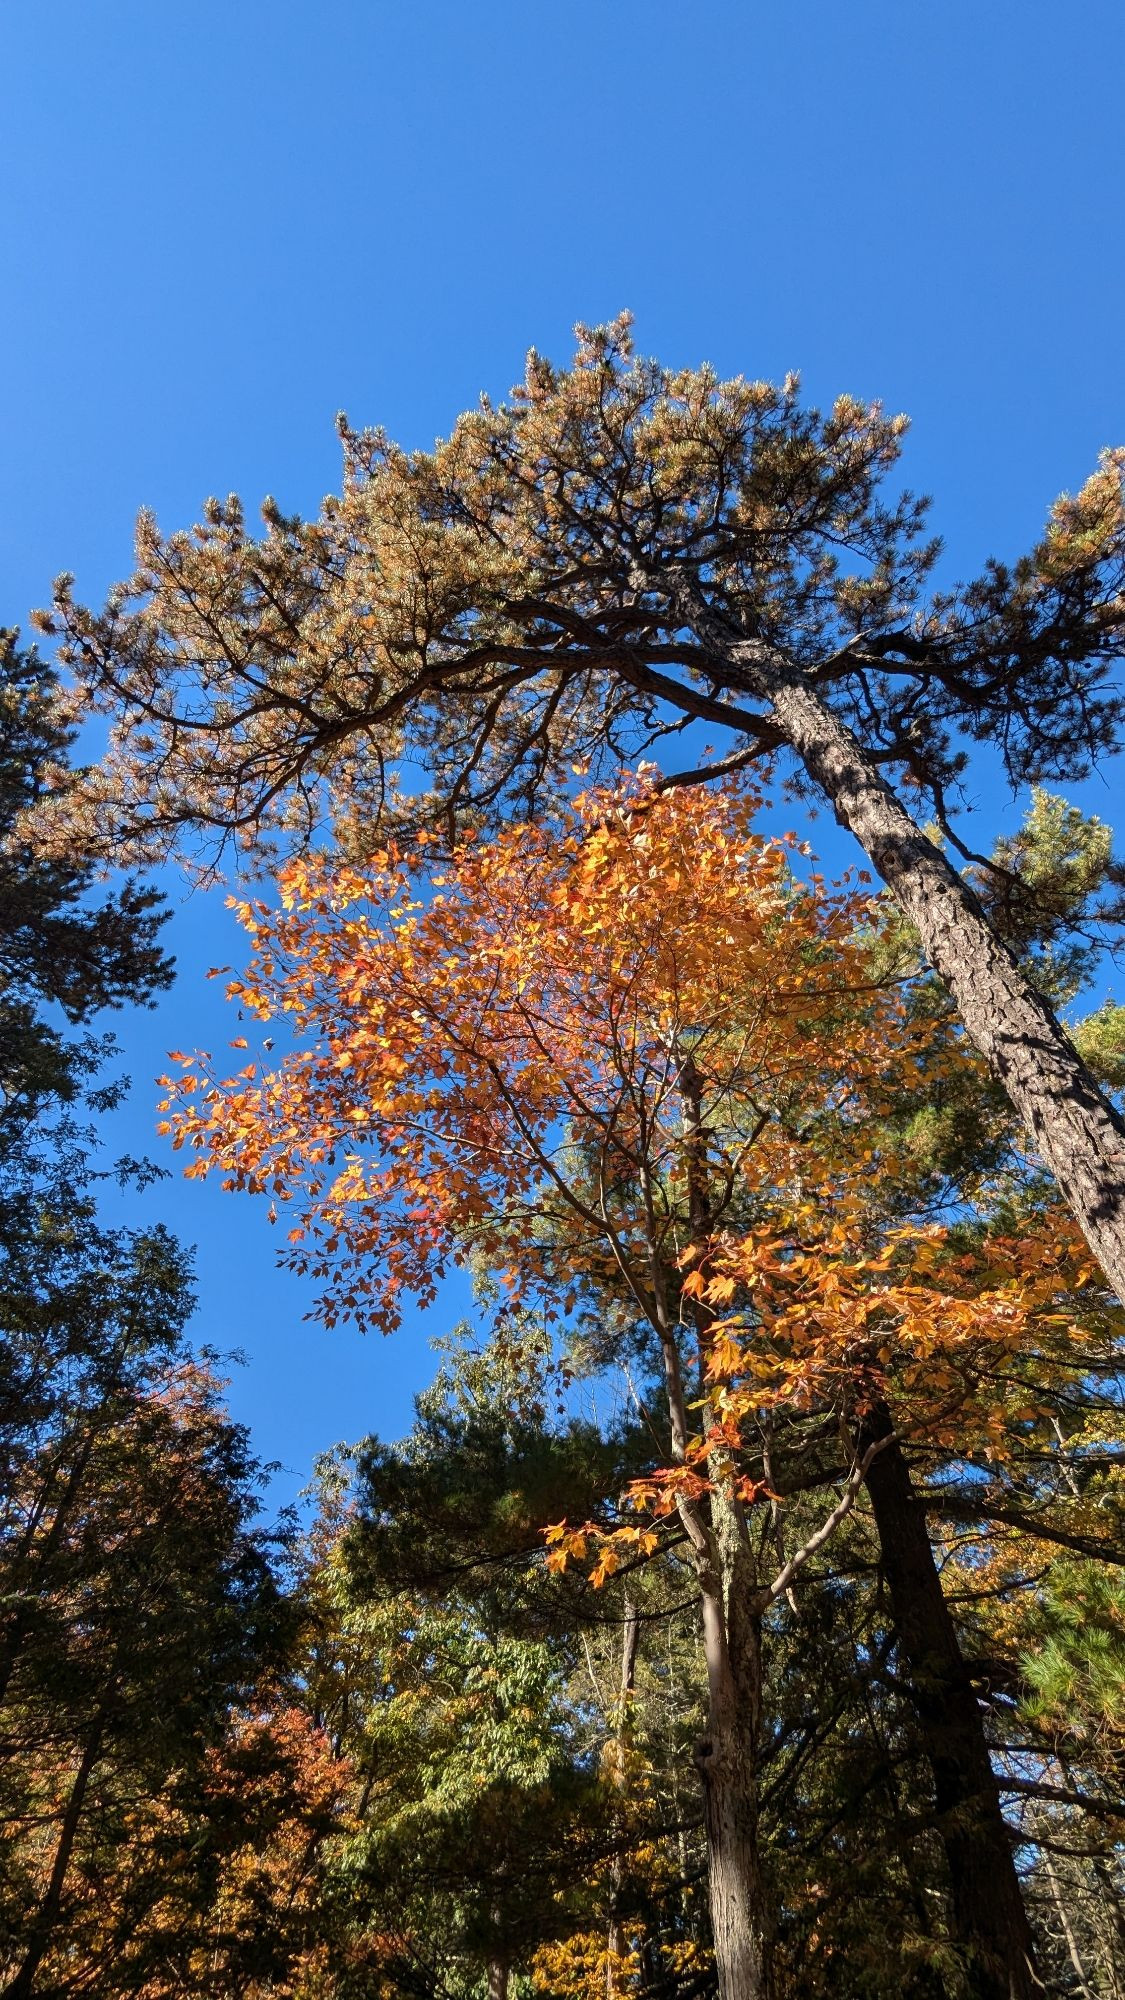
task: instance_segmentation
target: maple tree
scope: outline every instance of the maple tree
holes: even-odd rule
[[[686,1759],[715,1735],[694,1684],[700,1575],[684,1511],[713,1533],[734,1518],[720,1613],[742,1615],[757,1651],[734,1703],[753,1750],[748,1774],[766,1972],[779,1991],[931,1994],[1019,1953],[1027,1936],[1001,1803],[1017,1827],[1041,1963],[1115,1977],[1113,1543],[1111,1450],[1116,1324],[1034,1177],[1014,1174],[1011,1125],[902,927],[863,895],[801,882],[798,852],[755,833],[753,788],[732,786],[706,803],[651,776],[623,793],[598,793],[559,824],[466,843],[451,863],[435,840],[386,848],[375,868],[310,861],[288,875],[289,911],[247,910],[268,969],[238,997],[299,1030],[289,1068],[236,1077],[210,1108],[188,1089],[186,1137],[292,1218],[291,1258],[319,1272],[326,1310],[388,1327],[455,1255],[485,1274],[504,1367],[519,1372],[521,1419],[427,1417],[415,1458],[371,1448],[359,1466],[372,1527],[328,1563],[339,1608],[310,1571],[294,1585],[321,1650],[287,1682],[247,1635],[241,1706],[217,1697],[207,1752],[94,1765],[60,1902],[30,1990],[58,1980],[62,1955],[91,1990],[305,1994],[522,1980],[582,2000],[638,1983],[670,1994],[710,1977],[710,1935],[696,1879],[707,1851]],[[10,1842],[5,1915],[24,1958],[79,1749],[66,1751],[66,1576],[87,1559],[115,1631],[127,1625],[126,1541],[98,1540],[101,1481],[144,1459],[153,1414],[116,1378],[109,1294],[126,1245],[98,1229],[74,1124],[28,1125],[54,1089],[80,1096],[99,1049],[58,1044],[33,1087],[9,1100],[1,1207],[10,1301],[58,1331],[59,1352],[9,1339],[4,1408],[13,1504],[36,1517],[47,1493],[64,1494],[7,1593],[9,1804],[34,1798],[43,1842]],[[977,877],[992,917],[1055,1005],[1073,998],[1091,963],[1077,927],[1113,873],[1107,832],[1041,794],[999,877]],[[546,1424],[551,1315],[581,1369],[644,1355],[643,1407],[629,1441]],[[653,1402],[669,1354],[673,1344],[683,1389],[683,1456]],[[1112,1082],[1120,1022],[1106,1006],[1077,1037]],[[541,1901],[489,1892],[532,1865]],[[482,1702],[507,1715],[490,1746],[474,1742]],[[601,1689],[634,1684],[590,1716],[590,1661]],[[1104,1640],[1083,1650],[1069,1601]],[[629,1603],[644,1619],[631,1667]],[[976,1872],[993,1910],[965,1899]]]
[[[410,452],[344,424],[345,488],[309,523],[266,504],[263,536],[248,535],[238,500],[210,503],[197,529],[164,537],[147,515],[139,522],[137,571],[96,614],[79,605],[65,577],[43,627],[61,636],[80,703],[101,705],[114,719],[109,758],[64,812],[64,838],[161,855],[181,832],[233,836],[260,853],[271,828],[310,836],[330,813],[343,846],[370,848],[380,812],[402,805],[400,786],[421,769],[433,788],[412,810],[460,821],[501,809],[548,810],[574,759],[613,769],[699,721],[724,734],[728,769],[785,752],[870,855],[953,996],[967,1031],[1018,1110],[1114,1289],[1125,1292],[1125,1124],[986,914],[981,898],[906,808],[894,780],[927,798],[955,848],[967,853],[945,806],[967,736],[995,744],[1013,781],[1079,773],[1118,740],[1123,704],[1109,677],[1125,649],[1125,456],[1110,451],[1078,494],[1055,504],[1043,540],[1014,567],[991,562],[977,581],[947,593],[931,588],[937,545],[924,539],[924,506],[908,494],[885,500],[880,487],[898,458],[905,421],[845,396],[826,414],[801,407],[795,378],[780,386],[658,366],[634,356],[627,318],[580,334],[574,367],[559,371],[533,352],[512,402],[468,412],[433,452]],[[710,783],[712,764],[670,771],[669,784]]]
[[[230,988],[245,1013],[294,1028],[299,1046],[272,1071],[252,1062],[226,1080],[190,1060],[169,1087],[177,1142],[198,1150],[191,1167],[295,1205],[289,1261],[324,1282],[323,1312],[392,1328],[405,1292],[430,1299],[448,1257],[485,1257],[513,1296],[565,1317],[586,1287],[617,1289],[657,1344],[665,1379],[668,1463],[629,1486],[621,1516],[608,1530],[562,1522],[549,1532],[552,1564],[592,1554],[595,1582],[655,1553],[671,1530],[692,1550],[706,1639],[711,1715],[697,1756],[706,1806],[713,1925],[722,1991],[769,1992],[768,1906],[756,1841],[762,1618],[850,1512],[878,1457],[917,1427],[937,1442],[958,1428],[987,1356],[1011,1358],[1074,1266],[1074,1246],[1034,1234],[957,1256],[943,1231],[885,1225],[879,1183],[908,1173],[891,1119],[906,1079],[935,1084],[968,1059],[942,1024],[874,976],[868,900],[800,883],[786,845],[754,834],[755,793],[732,785],[703,798],[640,786],[630,795],[591,794],[559,834],[526,827],[436,862],[430,842],[362,872],[304,858],[283,873],[281,911],[242,907],[257,950],[253,971]],[[768,1576],[748,1528],[748,1509],[772,1491],[767,1457],[750,1473],[739,1463],[746,1427],[774,1410],[834,1414],[853,1441],[830,1510]],[[893,1395],[894,1417],[865,1435],[864,1424]],[[991,1410],[982,1396],[978,1416],[987,1448]],[[1024,1922],[1012,1877],[1011,1924]]]

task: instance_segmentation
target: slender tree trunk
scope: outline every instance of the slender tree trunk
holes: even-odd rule
[[[761,1865],[757,1774],[762,1732],[761,1614],[756,1571],[744,1511],[733,1490],[734,1469],[729,1450],[719,1443],[708,1452],[708,1472],[711,1486],[705,1556],[698,1560],[709,1693],[708,1733],[695,1752],[703,1789],[708,1858],[709,1900],[720,2000],[773,2000],[770,1900]],[[675,1050],[684,1129],[690,1220],[694,1241],[705,1244],[713,1226],[707,1179],[707,1135],[703,1114],[703,1082],[690,1051]],[[701,1381],[705,1381],[712,1314],[696,1299],[690,1308],[698,1343]]]
[[[1049,1850],[1044,1849],[1043,1859],[1058,1917],[1069,1955],[1084,2000],[1097,2000],[1090,1986],[1068,1910],[1065,1895]]]
[[[803,677],[789,670],[758,643],[740,639],[721,618],[694,604],[686,614],[706,645],[725,654],[771,705],[774,719],[811,778],[825,792],[839,823],[853,834],[919,934],[926,956],[948,987],[969,1036],[1008,1095],[1072,1211],[1112,1289],[1125,1300],[1125,1124],[1091,1076],[1046,1001],[1029,984],[1006,945],[994,932],[977,897],[908,813],[855,736]]]
[[[720,1487],[712,1497],[710,1522],[697,1501],[680,1498],[678,1509],[690,1546],[699,1589],[708,1689],[708,1726],[694,1757],[702,1784],[708,1860],[709,1898],[719,2000],[772,2000],[766,1893],[759,1857],[756,1767],[760,1735],[760,1620],[754,1608],[751,1556],[743,1524],[733,1517],[733,1503],[726,1503]],[[675,1460],[684,1460],[688,1430],[678,1350],[661,1305],[662,1287],[658,1271],[656,1292]]]
[[[1125,1920],[1119,1896],[1103,1855],[1094,1854],[1090,1859],[1096,1886],[1095,1897],[1099,1912],[1099,1939],[1104,1953],[1103,1964],[1109,1983],[1105,2000],[1119,2000],[1122,1993],[1121,1972],[1125,1959]],[[1065,1784],[1072,1791],[1080,1788],[1069,1759],[1062,1751],[1056,1750],[1055,1759]]]
[[[617,1763],[614,1778],[619,1792],[624,1794],[627,1782],[627,1761],[632,1738],[632,1702],[640,1627],[635,1603],[626,1595],[623,1614],[622,1651],[616,1741]],[[621,1988],[619,1974],[624,1942],[624,1932],[620,1917],[620,1903],[625,1874],[623,1858],[620,1849],[614,1856],[611,1873],[610,1910],[607,1932],[606,1985],[607,2000],[616,2000]]]
[[[703,1626],[709,1688],[708,1732],[695,1751],[702,1785],[708,1856],[709,1901],[720,2000],[772,2000],[773,1988],[768,1912],[770,1906],[759,1853],[757,1768],[761,1743],[761,1674],[760,1619],[753,1607],[753,1593],[739,1561],[732,1576],[728,1564],[703,1593]],[[728,1510],[722,1496],[712,1496],[712,1519]],[[720,1518],[716,1539],[720,1547],[731,1539]]]
[[[83,1751],[63,1816],[47,1889],[30,1926],[29,1942],[23,1959],[14,1977],[3,1990],[3,2000],[29,2000],[40,1964],[48,1949],[61,1904],[63,1892],[90,1780],[100,1755],[105,1717],[97,1716]]]
[[[759,1856],[757,1772],[761,1727],[760,1618],[756,1610],[745,1527],[717,1481],[707,1523],[697,1502],[682,1500],[678,1509],[692,1549],[699,1589],[708,1689],[708,1731],[696,1748],[695,1760],[702,1784],[708,1863],[709,1902],[719,2000],[773,2000],[768,1917],[769,1904]],[[667,1347],[665,1359],[675,1435],[687,1435],[677,1360]]]
[[[757,1763],[761,1723],[760,1619],[756,1611],[746,1532],[719,1488],[712,1496],[710,1523],[696,1501],[680,1500],[679,1511],[691,1548],[699,1588],[708,1688],[708,1726],[694,1757],[702,1784],[708,1860],[709,1900],[719,2000],[773,2000],[767,1914],[769,1907],[758,1851]],[[675,1343],[666,1330],[662,1333],[675,1455],[681,1461],[688,1429]]]
[[[941,1586],[922,1508],[913,1491],[905,1458],[893,1437],[889,1411],[880,1403],[862,1423],[859,1444],[863,1451],[878,1438],[892,1438],[874,1457],[866,1475],[895,1622],[898,1648],[909,1677],[912,1697],[933,1778],[939,1830],[949,1867],[955,1935],[972,1956],[973,1993],[981,2000],[1029,2000],[1043,1991],[1034,1970],[1034,1948],[977,1702]]]
[[[488,2000],[507,2000],[509,1986],[510,1970],[506,1962],[502,1960],[492,1960],[488,1968]]]

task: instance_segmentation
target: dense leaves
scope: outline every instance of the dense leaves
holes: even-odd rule
[[[335,1827],[343,1789],[323,1738],[295,1702],[287,1679],[295,1625],[272,1542],[258,1523],[261,1476],[244,1431],[226,1418],[213,1365],[185,1344],[192,1299],[189,1259],[164,1229],[108,1229],[98,1217],[102,1165],[89,1124],[119,1093],[97,1079],[108,1044],[65,1032],[108,1006],[143,1001],[171,975],[159,948],[156,897],[133,887],[99,901],[86,866],[37,860],[14,826],[26,800],[66,778],[50,674],[5,637],[0,662],[0,1059],[3,1069],[0,1171],[0,1981],[9,1996],[246,1993],[257,1979],[275,1990],[316,1947],[309,1895],[319,1843]],[[141,1185],[153,1170],[124,1162],[117,1177]]]
[[[44,629],[61,634],[80,698],[100,702],[114,718],[111,751],[93,782],[68,801],[61,838],[130,853],[164,854],[182,833],[237,839],[262,859],[278,826],[307,840],[327,820],[346,850],[370,853],[382,815],[400,816],[403,789],[428,772],[433,791],[405,814],[463,826],[506,809],[548,817],[576,763],[606,775],[699,720],[724,731],[727,771],[791,752],[799,783],[824,796],[890,888],[956,1002],[966,1030],[1044,1157],[1111,1287],[1125,1297],[1125,1124],[967,883],[912,814],[919,787],[963,855],[945,798],[965,759],[959,733],[995,743],[1013,780],[1082,772],[1118,740],[1123,708],[1111,674],[1125,651],[1125,455],[1111,450],[1077,496],[1058,500],[1041,543],[1013,568],[991,562],[976,583],[943,595],[929,587],[937,546],[922,539],[925,508],[907,493],[887,502],[880,486],[896,460],[905,421],[845,395],[826,414],[801,408],[794,379],[779,387],[638,361],[626,319],[580,334],[574,367],[561,372],[533,353],[512,403],[468,412],[432,453],[404,453],[380,433],[346,435],[345,487],[314,525],[283,518],[271,502],[262,541],[247,537],[239,502],[211,503],[199,529],[166,538],[142,518],[136,575],[96,615],[78,606],[64,577]],[[667,774],[668,784],[706,784],[716,770],[710,761]]]
[[[4,1154],[0,1755],[5,1991],[334,2000],[524,1996],[992,1996],[1120,1990],[1120,1315],[918,952],[949,970],[878,840],[870,848],[906,915],[852,886],[828,892],[794,844],[758,831],[759,792],[735,771],[788,745],[837,806],[858,783],[890,813],[880,770],[928,788],[941,821],[963,731],[997,740],[1013,774],[1079,768],[1119,727],[1108,671],[1121,650],[1121,460],[1111,455],[1024,565],[929,598],[921,508],[879,497],[903,426],[846,399],[824,418],[782,390],[636,364],[623,326],[587,336],[569,375],[535,358],[511,407],[481,409],[430,455],[347,433],[348,488],[313,527],[270,512],[256,544],[230,502],[191,537],[142,529],[142,570],[97,619],[58,593],[71,666],[118,719],[103,769],[75,785],[63,767],[69,698],[11,646],[7,1104],[28,1160]],[[322,1313],[391,1331],[457,1260],[475,1271],[484,1342],[451,1352],[409,1438],[325,1463],[311,1528],[282,1555],[255,1520],[257,1470],[212,1373],[184,1347],[188,1271],[170,1238],[100,1228],[70,1114],[97,1061],[34,1017],[44,999],[78,1022],[167,978],[145,893],[87,906],[85,867],[40,840],[65,798],[69,838],[152,855],[181,828],[311,833],[333,816],[335,851],[289,859],[279,902],[242,905],[255,963],[232,988],[245,1021],[238,1065],[186,1057],[167,1091],[177,1143],[286,1217],[288,1261],[320,1280]],[[946,890],[1026,994],[1070,1004],[1095,964],[1092,930],[1121,916],[1108,831],[1040,792],[1024,831]],[[616,778],[622,753],[677,734],[691,716],[733,735],[728,767]],[[1120,1011],[1108,1002],[1076,1034],[1097,1075],[1118,1079]],[[400,751],[434,781],[421,809],[398,794]],[[484,823],[513,802],[550,816],[485,835]],[[923,877],[937,850],[903,823]],[[995,1077],[1008,1077],[950,979]],[[829,751],[860,760],[834,791]],[[610,777],[575,802],[573,775]]]
[[[720,1992],[772,1991],[788,1948],[760,1880],[757,1792],[769,1762],[771,1648],[791,1645],[805,1570],[817,1571],[868,1485],[898,1626],[887,1642],[917,1699],[895,1724],[933,1771],[936,1831],[950,1867],[952,1901],[930,1940],[989,1995],[1031,1951],[977,1705],[913,1494],[904,1446],[942,1482],[953,1466],[986,1504],[1048,1534],[1057,1518],[1010,1479],[1008,1464],[1094,1372],[1115,1369],[1118,1333],[1079,1241],[1048,1205],[1009,1213],[1022,1165],[954,1025],[925,980],[902,979],[904,941],[869,899],[801,882],[788,849],[753,832],[754,795],[731,785],[702,797],[640,787],[587,797],[558,838],[527,827],[440,859],[427,841],[364,872],[301,861],[285,873],[281,911],[245,906],[257,960],[232,990],[246,1015],[296,1031],[297,1047],[275,1070],[251,1063],[227,1079],[188,1057],[172,1091],[176,1135],[229,1180],[296,1207],[290,1257],[326,1282],[325,1309],[394,1327],[404,1290],[427,1299],[450,1256],[491,1266],[510,1314],[564,1327],[604,1365],[638,1364],[658,1378],[647,1466],[585,1517],[575,1432],[546,1449],[521,1429],[469,1417],[445,1463],[432,1442],[420,1486],[410,1460],[366,1459],[380,1527],[362,1546],[431,1592],[463,1586],[461,1533],[483,1535],[501,1556],[489,1495],[500,1480],[517,1555],[546,1472],[568,1470],[574,1483],[556,1521],[540,1515],[553,1577],[586,1563],[596,1587],[675,1557],[703,1616],[709,1707],[694,1759],[703,1776],[713,1922],[723,1896],[735,1912],[715,1938]],[[998,1935],[970,1882],[1006,1870],[1010,1936]],[[1061,932],[1107,864],[1102,855],[1059,912],[1044,907],[1036,937]],[[972,1104],[981,1109],[954,1146],[934,1133],[942,1104]],[[986,1849],[968,1852],[958,1827],[979,1817]],[[447,1505],[448,1562],[435,1558],[433,1535]],[[1024,868],[1052,847],[1033,822]],[[1043,880],[1065,872],[1052,849]],[[476,1577],[474,1618],[490,1594]]]

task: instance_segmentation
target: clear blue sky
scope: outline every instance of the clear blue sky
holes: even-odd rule
[[[130,567],[132,517],[143,502],[169,527],[194,519],[206,494],[233,490],[307,511],[337,482],[336,409],[424,445],[484,388],[502,393],[531,345],[564,356],[572,323],[633,308],[640,344],[667,359],[768,376],[799,366],[811,396],[876,395],[915,418],[906,474],[934,496],[955,573],[1028,544],[1054,494],[1081,481],[1103,443],[1125,441],[1125,10],[1119,0],[770,1],[569,0],[316,0],[3,0],[0,29],[4,122],[0,231],[6,294],[0,337],[0,622],[23,622],[64,567],[90,600]],[[201,1336],[251,1351],[231,1395],[262,1451],[304,1477],[316,1449],[370,1428],[397,1434],[431,1365],[425,1342],[455,1307],[387,1344],[301,1325],[305,1300],[272,1270],[272,1234],[255,1204],[170,1181],[145,1203],[200,1247]],[[201,968],[233,956],[223,911],[199,898],[176,908],[180,985],[157,1018],[127,1024],[134,1144],[148,1132],[163,1050],[223,1039],[228,1028]],[[1094,785],[1086,797],[1112,820],[1112,790]]]

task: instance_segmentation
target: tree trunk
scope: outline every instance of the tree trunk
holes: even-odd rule
[[[807,769],[831,801],[838,821],[855,835],[920,936],[926,956],[950,989],[968,1034],[1015,1106],[1115,1293],[1125,1300],[1125,1126],[1076,1053],[1047,1002],[1030,986],[1004,942],[995,935],[978,900],[938,848],[920,831],[855,739],[806,685],[791,683],[776,689],[773,710]]]
[[[719,2000],[773,2000],[767,1914],[769,1907],[758,1852],[757,1762],[761,1730],[760,1617],[756,1611],[751,1552],[737,1505],[723,1493],[721,1475],[712,1493],[709,1523],[697,1501],[681,1498],[677,1506],[691,1548],[699,1589],[709,1696],[707,1736],[697,1745],[695,1761],[702,1782],[708,1861],[709,1899]],[[668,1330],[662,1328],[675,1457],[682,1461],[686,1419],[678,1357]]]
[[[495,1959],[488,1964],[488,2000],[507,2000],[509,1985],[510,1971],[506,1961]]]
[[[756,1767],[760,1744],[760,1649],[756,1618],[740,1617],[728,1594],[726,1618],[718,1593],[705,1593],[703,1606],[705,1647],[710,1695],[707,1736],[696,1746],[696,1762],[702,1782],[708,1859],[709,1902],[720,2000],[771,2000],[773,1990],[766,1919],[767,1899],[758,1849],[758,1803]]]
[[[1030,2000],[1042,1990],[1034,1971],[1034,1948],[978,1706],[942,1590],[923,1511],[913,1491],[905,1458],[893,1436],[889,1411],[879,1403],[863,1422],[858,1445],[861,1451],[880,1438],[892,1438],[873,1458],[866,1476],[895,1621],[898,1650],[908,1674],[924,1750],[933,1775],[938,1824],[949,1867],[955,1938],[971,1953],[972,1992],[982,2000]]]
[[[1029,984],[1006,945],[994,932],[977,897],[907,812],[855,736],[802,677],[785,668],[758,643],[739,639],[719,617],[696,607],[688,615],[706,645],[725,653],[771,705],[774,719],[808,773],[830,801],[837,821],[853,834],[919,934],[927,958],[949,988],[968,1035],[1008,1095],[1074,1215],[1113,1291],[1125,1301],[1125,1124],[1095,1082],[1045,1000]]]
[[[707,1463],[711,1489],[704,1549],[697,1549],[709,1694],[708,1734],[695,1751],[703,1789],[711,1920],[720,2000],[770,2000],[773,1993],[770,1906],[759,1857],[757,1772],[762,1728],[761,1616],[755,1565],[744,1512],[733,1491],[734,1468],[729,1448],[718,1442],[709,1450]],[[677,1047],[674,1052],[684,1133],[690,1223],[694,1242],[706,1243],[713,1226],[707,1178],[707,1135],[703,1112],[703,1081],[690,1051]],[[700,1379],[706,1404],[706,1359],[712,1331],[713,1313],[698,1299],[691,1300],[690,1316],[697,1338]]]
[[[636,1605],[626,1594],[623,1618],[622,1647],[614,1779],[619,1792],[624,1794],[627,1783],[627,1761],[632,1738],[632,1703],[640,1628]],[[606,2000],[616,2000],[621,1989],[620,1968],[624,1945],[624,1930],[620,1916],[620,1904],[625,1875],[623,1856],[619,1848],[612,1861],[609,1922],[607,1928],[606,1979]]]
[[[708,1733],[696,1747],[695,1760],[702,1784],[708,1863],[709,1901],[719,2000],[773,2000],[767,1895],[759,1857],[757,1771],[761,1732],[760,1616],[756,1608],[751,1554],[740,1509],[724,1490],[721,1472],[712,1490],[709,1523],[697,1502],[680,1499],[679,1511],[692,1549],[699,1589],[708,1687]],[[678,1382],[678,1372],[669,1371],[670,1382]],[[674,1429],[685,1419],[682,1409]]]
[[[72,1853],[79,1828],[89,1782],[100,1755],[105,1725],[104,1716],[99,1714],[93,1723],[81,1757],[61,1823],[59,1837],[45,1894],[29,1926],[29,1940],[24,1957],[14,1977],[3,1990],[3,2000],[30,2000],[39,1967],[50,1946],[53,1929],[58,1917]]]
[[[1068,1910],[1065,1895],[1052,1859],[1049,1849],[1044,1849],[1043,1860],[1059,1922],[1083,2000],[1098,2000],[1090,1986]]]

